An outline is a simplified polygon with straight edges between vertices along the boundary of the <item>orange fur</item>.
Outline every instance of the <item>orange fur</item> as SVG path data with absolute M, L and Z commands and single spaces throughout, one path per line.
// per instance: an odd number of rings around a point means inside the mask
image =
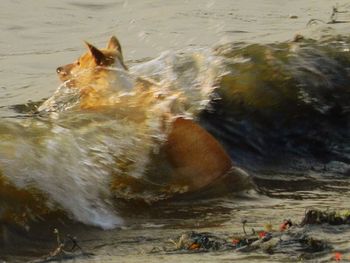
M 192 121 L 187 119 L 179 118 L 174 121 L 173 127 L 168 137 L 168 141 L 164 147 L 167 159 L 172 167 L 174 175 L 172 176 L 175 184 L 186 184 L 189 191 L 194 191 L 206 186 L 225 173 L 230 169 L 232 165 L 229 157 L 221 145 L 209 133 Z
M 170 181 L 172 184 L 186 186 L 189 191 L 194 191 L 204 187 L 209 184 L 220 176 L 224 175 L 230 169 L 232 164 L 230 158 L 220 144 L 209 133 L 192 121 L 181 118 L 177 118 L 172 125 L 172 129 L 169 134 L 168 139 L 161 152 L 165 154 L 166 161 L 170 168 Z M 69 86 L 73 88 L 79 88 L 81 95 L 80 107 L 83 109 L 98 110 L 105 107 L 114 106 L 118 104 L 113 95 L 117 88 L 109 83 L 115 83 L 121 73 L 127 69 L 123 61 L 122 50 L 119 42 L 114 36 L 109 41 L 106 49 L 99 49 L 86 42 L 88 52 L 83 55 L 75 62 L 58 68 L 57 73 L 62 81 L 68 81 Z M 148 107 L 151 107 L 164 98 L 157 96 L 152 92 L 153 83 L 139 78 L 133 86 L 133 91 L 136 95 L 126 103 L 133 103 L 134 112 L 130 113 L 134 119 L 138 118 L 142 119 Z M 112 72 L 107 67 L 114 67 L 119 70 Z M 164 118 L 169 118 L 165 113 Z M 120 96 L 117 101 L 120 102 Z

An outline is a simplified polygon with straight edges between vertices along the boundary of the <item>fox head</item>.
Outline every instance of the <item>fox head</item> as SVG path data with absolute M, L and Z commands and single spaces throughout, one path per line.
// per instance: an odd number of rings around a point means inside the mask
M 79 75 L 84 72 L 93 71 L 97 69 L 101 69 L 108 67 L 113 67 L 128 70 L 124 63 L 123 59 L 121 46 L 117 38 L 114 35 L 109 41 L 106 48 L 102 49 L 99 49 L 87 42 L 85 42 L 88 51 L 79 58 L 73 63 L 58 67 L 56 71 L 61 81 L 64 82 L 73 79 Z

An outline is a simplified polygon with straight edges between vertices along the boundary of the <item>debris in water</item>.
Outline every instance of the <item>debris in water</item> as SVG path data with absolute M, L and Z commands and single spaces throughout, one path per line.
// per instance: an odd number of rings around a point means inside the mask
M 307 24 L 307 26 L 313 25 L 318 23 L 319 22 L 326 24 L 346 23 L 349 23 L 350 21 L 343 21 L 337 20 L 339 12 L 340 13 L 346 13 L 349 11 L 339 11 L 337 6 L 333 6 L 332 8 L 332 12 L 330 17 L 330 21 L 326 22 L 324 20 L 318 19 L 310 19 Z
M 339 11 L 337 6 L 333 6 L 332 8 L 332 12 L 330 18 L 330 22 L 327 23 L 331 24 L 329 23 L 335 23 L 348 22 L 350 21 L 337 21 L 337 15 L 340 13 L 347 13 L 347 11 Z
M 305 39 L 303 35 L 299 34 L 296 34 L 293 39 L 293 42 L 300 42 L 304 40 Z
M 334 255 L 334 260 L 338 262 L 342 260 L 342 254 L 339 252 L 335 252 Z
M 210 233 L 205 233 L 207 232 L 201 233 L 193 231 L 191 232 L 185 233 L 181 235 L 177 242 L 171 239 L 169 241 L 175 245 L 175 249 L 177 250 L 202 251 L 214 251 L 221 250 L 234 247 L 229 242 Z
M 271 223 L 272 222 L 265 224 L 264 227 L 265 231 L 268 232 L 272 232 L 273 231 L 273 227 Z
M 68 234 L 65 239 L 61 240 L 60 234 L 58 230 L 58 229 L 55 228 L 53 233 L 56 235 L 57 247 L 51 252 L 48 255 L 33 261 L 30 262 L 35 263 L 40 263 L 58 261 L 72 259 L 83 256 L 84 257 L 88 257 L 93 255 L 93 253 L 90 253 L 84 252 L 80 245 L 79 245 L 76 237 L 72 237 L 72 236 Z
M 310 224 L 322 224 L 327 223 L 331 225 L 333 225 L 350 224 L 350 210 L 346 210 L 341 212 L 331 211 L 325 210 L 327 211 L 323 211 L 315 209 L 309 209 L 311 210 L 306 210 L 305 215 L 301 223 L 301 227 L 302 226 Z
M 197 232 L 193 231 L 184 233 L 177 238 L 167 240 L 175 246 L 171 247 L 154 247 L 147 253 L 164 253 L 168 254 L 181 253 L 200 253 L 212 251 L 228 251 L 245 253 L 255 251 L 271 254 L 280 253 L 293 253 L 298 252 L 303 259 L 309 258 L 319 252 L 332 251 L 332 246 L 324 240 L 317 239 L 309 235 L 308 230 L 305 226 L 311 224 L 322 224 L 326 223 L 334 225 L 346 224 L 350 224 L 350 210 L 346 210 L 338 212 L 329 210 L 323 211 L 315 209 L 305 210 L 305 215 L 300 224 L 296 224 L 292 223 L 291 219 L 284 219 L 278 230 L 274 230 L 271 222 L 263 225 L 263 229 L 252 229 L 251 233 L 247 233 L 246 228 L 248 221 L 245 219 L 241 221 L 243 233 L 238 233 L 234 235 L 226 235 L 222 236 L 213 234 L 209 232 Z M 59 232 L 56 228 L 54 232 L 57 242 L 57 247 L 48 255 L 32 262 L 38 263 L 75 259 L 78 257 L 94 255 L 93 254 L 84 252 L 75 237 L 67 235 L 63 241 L 60 236 Z M 334 261 L 342 261 L 343 255 L 339 252 L 334 252 L 333 257 Z
M 290 219 L 286 220 L 288 219 L 284 219 L 282 224 L 280 226 L 280 231 L 282 232 L 288 229 L 293 225 Z
M 245 228 L 245 226 L 247 222 L 247 220 L 243 220 L 241 221 L 244 234 L 247 235 Z
M 264 225 L 264 230 L 258 230 L 252 229 L 252 233 L 248 234 L 246 230 L 247 220 L 241 220 L 243 233 L 235 235 L 228 240 L 227 238 L 222 238 L 207 232 L 203 233 L 195 232 L 194 231 L 182 234 L 178 239 L 178 241 L 170 240 L 175 246 L 175 250 L 170 251 L 165 249 L 164 251 L 173 253 L 180 250 L 201 252 L 231 250 L 237 252 L 244 252 L 261 251 L 269 254 L 280 253 L 288 253 L 288 251 L 297 251 L 303 253 L 303 257 L 310 253 L 321 252 L 327 250 L 331 250 L 331 246 L 326 241 L 317 239 L 307 234 L 307 229 L 303 228 L 304 225 L 315 222 L 327 222 L 326 218 L 336 218 L 337 213 L 333 212 L 324 212 L 316 210 L 311 210 L 307 212 L 302 224 L 298 225 L 292 223 L 291 219 L 284 219 L 282 224 L 279 227 L 279 231 L 274 231 L 271 223 Z M 346 218 L 350 218 L 350 211 L 344 211 L 341 213 L 344 222 L 346 222 Z M 329 217 L 325 217 L 326 213 Z M 339 220 L 335 222 L 341 222 Z

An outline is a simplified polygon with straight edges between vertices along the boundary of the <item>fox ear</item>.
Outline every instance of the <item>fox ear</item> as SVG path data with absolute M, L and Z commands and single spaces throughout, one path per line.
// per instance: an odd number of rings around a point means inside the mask
M 103 65 L 104 63 L 107 59 L 105 55 L 100 50 L 89 43 L 85 41 L 85 43 L 90 52 L 94 59 L 97 65 Z
M 107 45 L 107 49 L 113 49 L 119 51 L 121 55 L 122 51 L 121 46 L 119 40 L 114 36 L 112 36 L 109 41 Z

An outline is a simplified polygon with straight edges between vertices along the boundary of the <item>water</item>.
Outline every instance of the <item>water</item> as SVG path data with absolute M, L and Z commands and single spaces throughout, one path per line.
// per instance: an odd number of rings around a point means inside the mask
M 128 262 L 149 261 L 223 261 L 234 260 L 250 262 L 296 260 L 302 256 L 327 261 L 335 250 L 349 255 L 349 229 L 329 226 L 316 227 L 308 231 L 311 236 L 328 239 L 333 249 L 320 254 L 303 255 L 292 248 L 284 253 L 267 254 L 258 252 L 238 253 L 227 251 L 222 253 L 188 254 L 150 253 L 154 247 L 170 246 L 167 240 L 173 238 L 190 229 L 219 233 L 227 237 L 241 231 L 240 220 L 247 219 L 251 227 L 258 228 L 268 221 L 277 226 L 285 217 L 299 222 L 307 207 L 349 209 L 349 173 L 350 169 L 349 120 L 349 67 L 350 63 L 348 29 L 348 23 L 305 25 L 313 18 L 329 21 L 332 6 L 336 2 L 308 1 L 278 2 L 232 1 L 185 1 L 170 3 L 159 1 L 3 1 L 0 13 L 2 36 L 0 43 L 0 137 L 1 241 L 0 258 L 10 262 L 32 260 L 52 251 L 55 244 L 52 228 L 57 227 L 63 232 L 76 235 L 84 249 L 95 253 L 93 257 L 77 259 L 82 262 L 111 261 L 122 259 Z M 125 62 L 130 68 L 130 79 L 141 75 L 160 83 L 152 92 L 161 93 L 166 100 L 140 106 L 136 112 L 133 106 L 141 100 L 137 94 L 117 93 L 119 110 L 112 112 L 80 112 L 75 109 L 75 96 L 62 85 L 54 100 L 65 101 L 64 108 L 69 110 L 51 114 L 32 115 L 42 101 L 51 96 L 60 84 L 55 74 L 55 68 L 73 61 L 85 51 L 82 39 L 103 48 L 111 35 L 117 35 L 122 44 Z M 254 187 L 245 179 L 220 182 L 205 191 L 187 196 L 176 196 L 182 189 L 174 187 L 154 161 L 167 133 L 160 125 L 164 111 L 194 119 L 214 135 L 227 151 L 235 164 L 248 172 L 252 177 Z M 349 3 L 338 2 L 339 10 L 349 10 Z M 306 40 L 292 42 L 296 33 L 304 35 Z M 349 14 L 338 14 L 338 21 L 350 20 Z M 28 16 L 17 10 L 28 10 Z M 111 177 L 116 183 L 110 187 Z

